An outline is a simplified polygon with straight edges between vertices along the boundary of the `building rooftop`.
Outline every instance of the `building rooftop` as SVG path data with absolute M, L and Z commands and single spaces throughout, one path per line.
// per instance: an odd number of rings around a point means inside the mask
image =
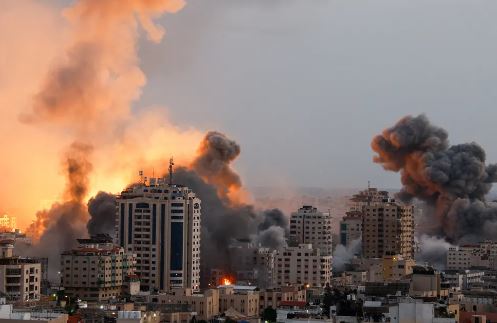
M 12 257 L 8 258 L 0 258 L 0 265 L 9 265 L 28 264 L 34 264 L 41 263 L 39 259 L 28 258 L 18 257 Z
M 113 240 L 111 236 L 107 234 L 98 234 L 91 237 L 92 238 L 77 239 L 77 241 L 81 244 L 94 244 L 111 243 L 114 241 Z

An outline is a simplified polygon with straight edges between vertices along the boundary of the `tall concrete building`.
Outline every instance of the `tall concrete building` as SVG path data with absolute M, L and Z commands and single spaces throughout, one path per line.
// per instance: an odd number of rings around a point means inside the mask
M 413 209 L 413 205 L 405 205 L 398 202 L 391 198 L 386 198 L 379 202 L 374 202 L 366 204 L 362 208 L 363 215 L 362 236 L 362 255 L 366 258 L 380 258 L 391 255 L 400 255 L 407 259 L 413 258 L 414 254 L 414 230 Z
M 350 247 L 354 241 L 360 240 L 362 237 L 362 229 L 363 215 L 362 211 L 350 211 L 346 213 L 346 215 L 340 222 L 340 244 L 345 246 Z
M 320 249 L 315 248 L 310 244 L 301 244 L 297 247 L 288 247 L 278 250 L 275 261 L 276 273 L 276 286 L 295 285 L 308 285 L 314 287 L 323 287 L 330 283 L 332 274 L 332 256 L 322 254 Z
M 290 233 L 289 238 L 291 243 L 295 245 L 304 244 L 312 244 L 314 248 L 320 249 L 321 253 L 324 255 L 332 255 L 332 242 L 331 219 L 330 213 L 325 213 L 318 211 L 316 207 L 305 205 L 296 212 L 292 213 L 290 221 Z
M 375 188 L 368 187 L 367 189 L 353 195 L 350 199 L 348 205 L 348 212 L 346 212 L 346 216 L 340 221 L 340 243 L 345 246 L 350 247 L 352 242 L 362 238 L 362 234 L 363 214 L 364 216 L 363 208 L 371 204 L 377 203 L 381 203 L 384 199 L 388 199 L 388 192 L 379 190 Z
M 134 284 L 134 272 L 135 260 L 132 254 L 126 253 L 123 248 L 113 244 L 112 238 L 106 235 L 100 235 L 87 239 L 78 239 L 79 246 L 73 250 L 65 251 L 61 256 L 61 283 L 67 295 L 89 301 L 104 301 L 115 298 L 121 297 L 128 293 L 133 288 L 129 288 Z
M 136 274 L 140 277 L 142 290 L 169 290 L 175 288 L 190 288 L 194 291 L 198 291 L 200 286 L 200 250 L 201 202 L 192 190 L 187 187 L 171 183 L 167 178 L 153 178 L 145 180 L 126 189 L 118 196 L 116 204 L 117 221 L 116 230 L 116 243 L 121 246 L 127 251 L 136 255 Z

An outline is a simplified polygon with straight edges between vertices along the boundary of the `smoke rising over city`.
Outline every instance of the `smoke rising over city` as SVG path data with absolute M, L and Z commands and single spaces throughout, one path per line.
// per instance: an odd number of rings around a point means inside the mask
M 92 147 L 81 143 L 75 142 L 70 147 L 65 154 L 63 162 L 63 168 L 66 175 L 66 186 L 64 194 L 64 200 L 60 202 L 54 203 L 50 209 L 39 211 L 36 216 L 36 219 L 28 229 L 27 232 L 34 240 L 34 244 L 31 246 L 20 245 L 18 249 L 19 253 L 26 256 L 47 257 L 49 261 L 50 268 L 54 268 L 50 271 L 50 278 L 55 279 L 56 268 L 58 268 L 60 263 L 60 253 L 73 247 L 77 244 L 76 238 L 87 237 L 86 226 L 89 219 L 86 203 L 84 199 L 88 191 L 88 174 L 92 171 L 92 166 L 87 157 L 91 155 Z
M 288 228 L 288 219 L 277 209 L 262 211 L 257 210 L 254 206 L 240 201 L 238 193 L 242 190 L 242 185 L 239 177 L 230 165 L 240 152 L 240 146 L 220 132 L 208 132 L 200 145 L 197 156 L 189 168 L 180 167 L 174 171 L 174 182 L 191 188 L 202 201 L 202 256 L 206 270 L 217 268 L 229 270 L 228 255 L 228 246 L 238 239 L 249 239 L 264 246 L 277 248 L 286 245 L 285 233 Z M 229 198 L 234 195 L 234 199 Z
M 373 160 L 389 171 L 400 172 L 403 187 L 398 197 L 405 201 L 417 198 L 427 203 L 428 207 L 425 209 L 423 222 L 432 224 L 419 227 L 426 235 L 441 237 L 452 243 L 467 242 L 474 242 L 484 239 L 493 237 L 492 229 L 497 226 L 497 207 L 495 203 L 486 201 L 485 196 L 490 190 L 493 183 L 497 181 L 497 164 L 487 164 L 485 151 L 475 142 L 449 146 L 447 131 L 430 123 L 426 116 L 421 115 L 416 117 L 408 116 L 403 118 L 392 127 L 385 130 L 372 140 L 372 148 L 377 154 Z
M 96 196 L 91 198 L 88 202 L 88 210 L 90 218 L 87 224 L 87 229 L 90 236 L 102 233 L 105 234 L 114 235 L 115 231 L 116 219 L 116 199 L 114 194 L 103 192 L 99 192 Z

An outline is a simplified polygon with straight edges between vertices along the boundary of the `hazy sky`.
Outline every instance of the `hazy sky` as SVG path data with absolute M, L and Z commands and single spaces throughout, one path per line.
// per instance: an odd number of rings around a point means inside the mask
M 398 187 L 398 175 L 387 173 L 371 162 L 372 152 L 369 146 L 372 136 L 404 115 L 426 113 L 433 122 L 448 129 L 452 143 L 477 141 L 486 149 L 489 161 L 497 161 L 496 129 L 497 103 L 497 1 L 490 0 L 188 0 L 185 8 L 176 15 L 167 15 L 161 21 L 168 31 L 166 37 L 160 45 L 144 41 L 140 43 L 141 64 L 149 80 L 137 108 L 153 105 L 167 105 L 170 118 L 178 125 L 225 132 L 242 145 L 242 153 L 236 165 L 248 186 L 286 184 L 303 186 L 346 187 L 365 186 L 368 180 L 379 187 Z

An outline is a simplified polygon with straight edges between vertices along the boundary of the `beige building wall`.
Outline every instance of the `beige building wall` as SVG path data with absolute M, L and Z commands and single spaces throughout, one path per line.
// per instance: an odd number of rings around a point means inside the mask
M 418 273 L 418 270 L 415 270 L 411 277 L 410 296 L 414 297 L 433 298 L 445 297 L 449 294 L 447 289 L 442 289 L 441 284 L 441 278 L 440 273 L 433 270 L 430 268 L 425 272 Z
M 244 315 L 248 317 L 259 317 L 259 291 L 253 291 L 235 292 L 233 288 L 228 286 L 224 288 L 224 286 L 219 288 L 219 300 L 220 312 L 224 312 L 231 308 Z
M 483 267 L 493 269 L 497 269 L 497 242 L 487 241 L 474 245 L 465 245 L 449 248 L 447 255 L 447 269 L 454 270 L 465 270 L 474 267 Z
M 380 203 L 374 203 L 363 207 L 364 214 L 362 230 L 362 256 L 368 258 L 380 258 L 386 255 L 401 255 L 405 258 L 413 258 L 414 254 L 414 233 L 413 206 L 400 204 L 391 199 Z
M 3 257 L 0 260 L 0 292 L 6 294 L 11 300 L 15 300 L 23 302 L 36 301 L 40 299 L 41 267 L 41 263 L 38 261 L 33 259 L 16 257 L 12 255 L 12 245 L 8 244 L 9 245 L 2 245 L 1 248 Z
M 279 249 L 275 260 L 276 282 L 277 286 L 294 285 L 308 285 L 314 287 L 323 287 L 331 281 L 332 271 L 332 257 L 329 255 L 322 255 L 319 249 L 315 249 L 309 244 L 302 244 L 297 247 L 290 247 Z
M 156 296 L 152 296 L 150 301 L 157 296 L 157 303 L 162 304 L 187 304 L 191 306 L 191 310 L 197 313 L 196 318 L 199 320 L 208 320 L 219 314 L 220 307 L 219 300 L 219 290 L 215 289 L 208 289 L 202 294 L 194 294 L 191 289 L 175 289 L 168 293 L 163 293 Z
M 321 254 L 326 255 L 332 255 L 332 242 L 331 215 L 332 214 L 318 211 L 317 208 L 310 206 L 304 206 L 290 216 L 290 231 L 289 240 L 295 244 L 312 244 L 314 248 L 317 248 L 321 250 Z
M 260 308 L 258 309 L 262 312 L 265 308 L 270 307 L 275 309 L 280 306 L 281 302 L 293 301 L 306 302 L 306 289 L 302 286 L 280 286 L 282 287 L 271 289 L 261 290 L 259 293 L 260 297 L 259 304 Z
M 83 300 L 92 301 L 101 301 L 122 297 L 126 289 L 126 278 L 134 274 L 134 268 L 135 260 L 133 255 L 124 252 L 125 249 L 112 245 L 102 246 L 96 245 L 92 247 L 85 246 L 66 252 L 61 255 L 61 283 L 64 287 L 68 295 L 78 297 Z

